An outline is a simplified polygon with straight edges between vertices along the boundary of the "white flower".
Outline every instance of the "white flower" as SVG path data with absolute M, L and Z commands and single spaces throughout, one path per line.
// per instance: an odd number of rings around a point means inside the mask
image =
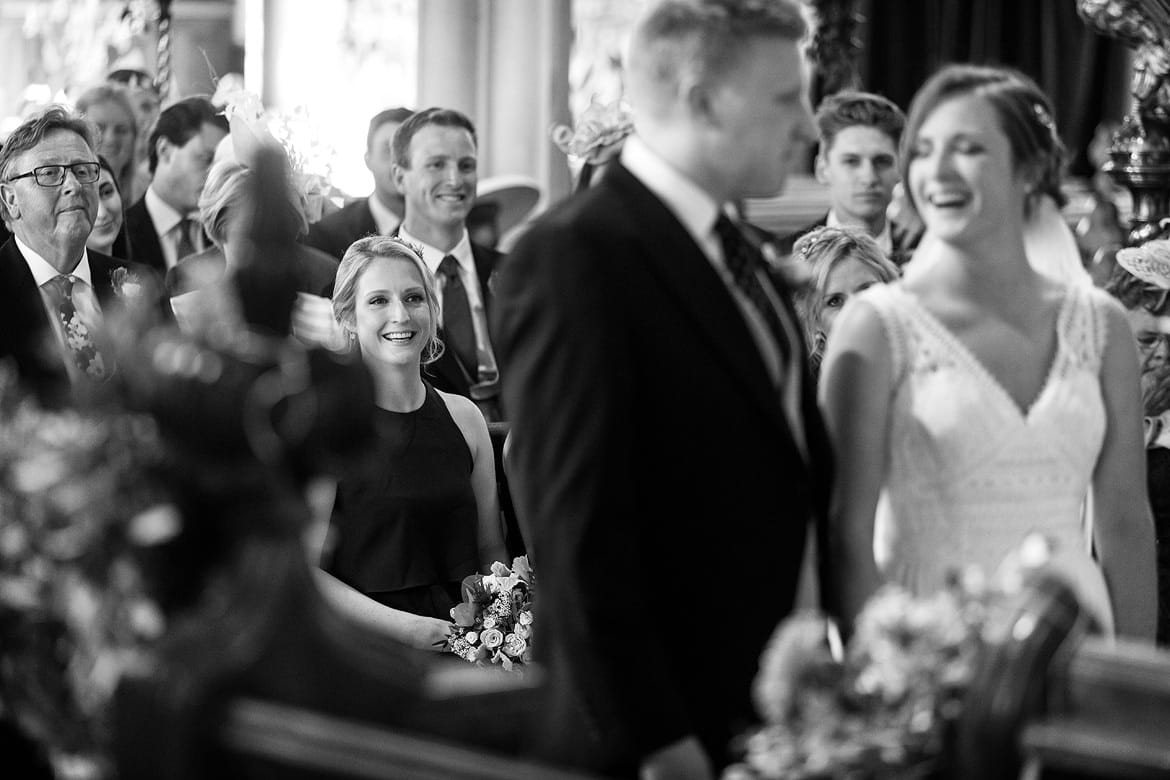
M 504 641 L 504 636 L 502 632 L 495 628 L 491 628 L 486 630 L 482 633 L 481 638 L 483 645 L 489 648 L 498 648 Z
M 532 624 L 534 619 L 530 610 L 524 610 L 519 613 L 518 620 L 522 626 L 528 626 Z
M 479 638 L 479 634 L 474 631 L 469 631 L 464 634 L 464 638 L 466 642 L 473 645 L 478 642 Z

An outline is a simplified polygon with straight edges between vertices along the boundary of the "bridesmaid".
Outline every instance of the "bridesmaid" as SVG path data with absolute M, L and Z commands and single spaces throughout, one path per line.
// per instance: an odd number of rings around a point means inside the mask
M 436 390 L 421 377 L 421 366 L 436 359 L 444 348 L 436 333 L 440 318 L 433 277 L 416 248 L 397 238 L 374 236 L 353 243 L 338 268 L 333 297 L 334 314 L 371 373 L 375 384 L 377 446 L 364 470 L 341 479 L 331 529 L 333 537 L 325 568 L 338 579 L 382 605 L 424 617 L 447 620 L 451 608 L 461 600 L 461 580 L 505 557 L 496 486 L 493 450 L 485 420 L 473 401 Z

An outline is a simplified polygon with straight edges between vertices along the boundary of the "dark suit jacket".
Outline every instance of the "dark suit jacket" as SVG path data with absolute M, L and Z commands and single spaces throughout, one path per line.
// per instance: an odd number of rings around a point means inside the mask
M 891 222 L 891 236 L 892 250 L 888 258 L 900 268 L 909 261 L 922 236 L 922 231 L 911 231 L 896 222 Z M 822 218 L 780 239 L 777 243 L 777 249 L 781 255 L 790 255 L 797 240 L 816 228 L 823 227 L 827 224 L 828 212 Z
M 504 367 L 504 398 L 513 423 L 512 486 L 519 516 L 533 531 L 530 548 L 540 582 L 538 651 L 550 670 L 551 696 L 541 719 L 548 757 L 614 773 L 633 772 L 640 758 L 688 734 L 697 734 L 716 762 L 725 763 L 730 737 L 755 719 L 748 694 L 764 644 L 792 606 L 808 529 L 826 514 L 831 466 L 827 438 L 804 370 L 803 414 L 811 460 L 802 458 L 755 343 L 736 304 L 711 264 L 666 206 L 624 168 L 615 163 L 599 185 L 577 195 L 536 222 L 508 257 L 496 283 L 496 346 Z
M 331 255 L 340 260 L 350 245 L 359 238 L 378 233 L 377 227 L 366 198 L 349 203 L 339 210 L 322 218 L 311 226 L 308 234 L 304 241 L 307 245 Z
M 14 360 L 21 383 L 37 395 L 44 404 L 57 405 L 68 399 L 70 389 L 69 378 L 38 287 L 14 240 L 10 239 L 0 249 L 0 360 Z M 127 262 L 90 250 L 88 254 L 94 290 L 100 305 L 106 306 L 114 296 L 111 274 L 115 268 L 124 267 L 143 276 L 150 276 L 154 272 L 140 264 Z
M 161 281 L 166 275 L 168 270 L 158 233 L 147 209 L 144 196 L 125 212 L 124 225 L 123 229 L 128 239 L 134 261 L 151 267 Z M 213 244 L 204 232 L 203 245 L 209 247 Z
M 167 273 L 165 258 L 158 235 L 143 198 L 142 198 L 125 211 L 124 228 L 135 261 L 150 266 L 162 277 Z

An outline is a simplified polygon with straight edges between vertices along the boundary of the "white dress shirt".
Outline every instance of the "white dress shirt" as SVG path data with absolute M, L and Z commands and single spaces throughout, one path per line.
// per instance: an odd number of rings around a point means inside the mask
M 146 208 L 157 233 L 168 270 L 178 263 L 179 257 L 181 222 L 184 216 L 169 205 L 150 186 L 147 190 L 144 200 Z M 188 237 L 195 252 L 203 251 L 202 231 L 198 215 L 188 215 L 194 224 Z
M 721 208 L 705 191 L 659 156 L 635 134 L 626 139 L 621 152 L 621 163 L 668 207 L 706 256 L 724 283 L 744 318 L 775 388 L 780 392 L 782 405 L 798 448 L 807 458 L 800 393 L 801 353 L 796 347 L 800 342 L 799 330 L 790 320 L 782 303 L 773 296 L 771 285 L 764 285 L 791 346 L 788 365 L 784 367 L 780 350 L 763 316 L 736 283 L 725 262 L 722 245 L 714 230 L 715 223 L 721 213 Z
M 465 289 L 471 311 L 477 350 L 480 357 L 480 372 L 482 376 L 485 368 L 492 372 L 498 370 L 490 340 L 486 312 L 468 233 L 465 229 L 459 242 L 448 252 L 444 252 L 422 241 L 408 233 L 403 227 L 397 232 L 400 238 L 421 248 L 425 264 L 437 278 L 437 295 L 441 307 L 443 300 L 443 282 L 438 273 L 438 268 L 444 257 L 450 254 L 457 261 L 461 280 Z

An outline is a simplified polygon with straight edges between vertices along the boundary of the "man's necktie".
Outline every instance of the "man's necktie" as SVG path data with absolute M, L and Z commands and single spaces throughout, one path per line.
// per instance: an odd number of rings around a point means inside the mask
M 74 276 L 69 275 L 58 275 L 45 284 L 46 288 L 50 289 L 55 302 L 57 315 L 62 328 L 67 353 L 79 370 L 90 379 L 96 381 L 104 380 L 108 374 L 108 368 L 101 354 L 95 346 L 88 326 L 78 315 L 73 299 Z
M 443 324 L 446 336 L 446 346 L 453 349 L 474 382 L 478 374 L 478 359 L 477 346 L 469 299 L 460 275 L 458 261 L 450 254 L 443 258 L 438 267 L 438 274 L 444 280 L 443 289 Z
M 726 215 L 720 214 L 714 228 L 723 248 L 725 263 L 737 286 L 763 318 L 780 351 L 782 365 L 786 367 L 792 351 L 786 332 L 775 306 L 769 297 L 759 277 L 764 268 L 764 261 L 761 253 L 747 241 L 741 232 Z
M 197 248 L 192 239 L 192 232 L 194 220 L 185 217 L 181 219 L 176 228 L 178 235 L 176 262 L 196 252 Z

